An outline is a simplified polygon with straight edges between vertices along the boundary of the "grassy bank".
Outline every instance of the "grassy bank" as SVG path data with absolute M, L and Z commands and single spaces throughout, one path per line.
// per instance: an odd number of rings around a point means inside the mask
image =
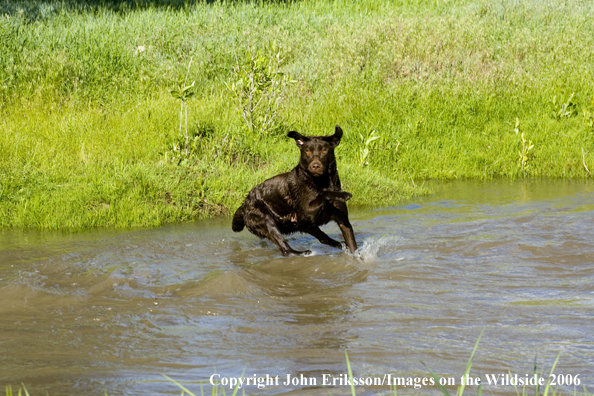
M 102 3 L 22 2 L 0 0 L 0 155 L 0 226 L 55 228 L 150 226 L 233 211 L 253 185 L 296 164 L 297 148 L 284 136 L 291 128 L 306 134 L 331 134 L 336 123 L 346 131 L 337 153 L 344 189 L 355 194 L 351 204 L 388 205 L 413 194 L 425 193 L 417 180 L 429 178 L 558 177 L 588 177 L 594 166 L 594 4 L 583 1 L 540 2 L 489 1 L 329 1 L 196 3 L 107 1 Z M 241 89 L 250 78 L 259 80 L 256 92 L 273 101 L 271 124 L 264 125 L 265 106 L 252 111 L 252 128 L 243 117 L 247 98 Z M 187 86 L 194 80 L 193 96 L 187 100 L 187 143 L 184 111 L 180 130 L 181 101 L 169 92 L 178 85 Z

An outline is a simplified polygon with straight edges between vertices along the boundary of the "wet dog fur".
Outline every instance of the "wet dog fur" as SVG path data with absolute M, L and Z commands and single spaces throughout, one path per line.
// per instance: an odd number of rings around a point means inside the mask
M 232 223 L 232 230 L 239 233 L 245 226 L 252 233 L 262 238 L 267 238 L 278 246 L 282 255 L 309 255 L 311 250 L 299 251 L 292 249 L 282 235 L 298 232 L 307 233 L 315 237 L 322 243 L 338 248 L 342 248 L 341 243 L 329 237 L 318 227 L 334 220 L 339 226 L 350 252 L 354 253 L 357 248 L 353 230 L 348 218 L 348 210 L 345 202 L 351 198 L 352 194 L 342 191 L 334 153 L 335 147 L 339 144 L 343 134 L 342 129 L 337 125 L 333 136 L 304 136 L 294 131 L 289 132 L 287 136 L 294 139 L 301 153 L 298 165 L 291 171 L 277 175 L 254 187 L 249 193 L 240 208 L 235 212 Z

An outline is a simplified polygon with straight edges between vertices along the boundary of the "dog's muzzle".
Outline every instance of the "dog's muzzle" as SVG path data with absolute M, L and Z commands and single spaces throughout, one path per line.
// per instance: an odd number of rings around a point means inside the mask
M 309 164 L 308 169 L 312 174 L 319 176 L 323 174 L 324 172 L 324 168 L 323 164 L 319 161 L 313 161 L 313 162 Z

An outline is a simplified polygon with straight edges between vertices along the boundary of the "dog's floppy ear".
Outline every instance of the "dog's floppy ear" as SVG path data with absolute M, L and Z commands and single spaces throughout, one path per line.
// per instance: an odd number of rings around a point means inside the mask
M 305 142 L 309 140 L 309 138 L 305 136 L 304 136 L 299 133 L 295 131 L 291 131 L 286 135 L 289 137 L 295 139 L 296 143 L 299 148 L 301 148 Z
M 335 126 L 335 134 L 324 138 L 324 140 L 328 142 L 331 146 L 333 148 L 337 146 L 340 142 L 343 135 L 343 131 L 339 125 Z

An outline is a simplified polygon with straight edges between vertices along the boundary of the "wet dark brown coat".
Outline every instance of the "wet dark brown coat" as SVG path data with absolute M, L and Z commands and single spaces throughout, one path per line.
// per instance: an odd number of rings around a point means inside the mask
M 304 136 L 294 131 L 289 132 L 288 137 L 294 138 L 301 152 L 299 164 L 292 170 L 269 179 L 253 188 L 233 217 L 232 228 L 237 233 L 246 226 L 250 232 L 262 238 L 267 238 L 276 244 L 283 255 L 295 254 L 300 255 L 310 254 L 312 251 L 296 251 L 288 245 L 282 235 L 297 232 L 309 233 L 323 243 L 338 248 L 342 247 L 341 243 L 329 237 L 318 227 L 334 220 L 339 225 L 346 243 L 352 254 L 357 248 L 354 233 L 348 218 L 348 210 L 345 202 L 353 196 L 349 193 L 342 191 L 333 150 L 340 142 L 343 132 L 337 125 L 333 136 Z

